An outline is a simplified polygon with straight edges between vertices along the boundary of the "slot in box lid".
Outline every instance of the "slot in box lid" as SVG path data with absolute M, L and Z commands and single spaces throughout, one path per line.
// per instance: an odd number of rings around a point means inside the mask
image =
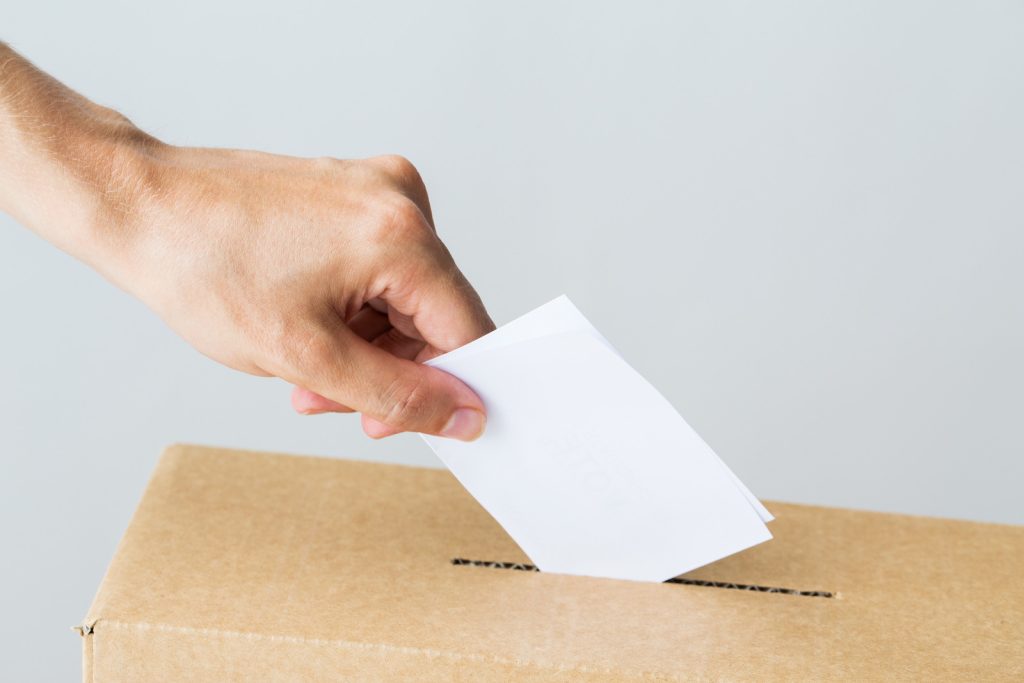
M 195 681 L 387 679 L 429 680 L 816 679 L 1010 679 L 1024 677 L 1024 528 L 773 503 L 775 540 L 685 575 L 678 583 L 657 584 L 566 576 L 529 571 L 528 558 L 446 470 L 174 445 L 165 452 L 82 625 L 85 681 L 191 680 Z

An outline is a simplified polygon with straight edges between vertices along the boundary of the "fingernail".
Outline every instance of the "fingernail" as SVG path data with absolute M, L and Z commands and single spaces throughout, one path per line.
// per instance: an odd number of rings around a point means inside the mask
M 481 411 L 470 408 L 461 408 L 456 410 L 441 432 L 440 436 L 467 441 L 473 441 L 482 435 L 485 425 L 485 416 Z

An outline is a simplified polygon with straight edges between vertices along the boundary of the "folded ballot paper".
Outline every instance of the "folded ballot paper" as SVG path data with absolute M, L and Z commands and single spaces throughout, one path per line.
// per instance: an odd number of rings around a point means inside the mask
M 631 368 L 568 299 L 565 295 L 465 346 L 428 362 L 458 377 L 477 392 L 488 410 L 487 431 L 477 441 L 468 443 L 424 435 L 424 439 L 459 480 L 517 542 L 541 571 L 632 580 L 663 581 L 772 538 L 765 524 L 772 516 L 655 388 Z

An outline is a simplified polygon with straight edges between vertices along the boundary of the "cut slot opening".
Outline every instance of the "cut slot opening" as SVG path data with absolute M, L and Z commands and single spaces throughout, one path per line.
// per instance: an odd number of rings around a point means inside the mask
M 834 598 L 835 594 L 831 591 L 815 590 L 804 590 L 789 588 L 730 582 L 715 581 L 677 577 L 668 580 L 663 583 L 726 589 L 789 595 L 804 597 Z M 535 565 L 525 563 L 476 560 L 461 558 L 453 558 L 450 564 L 458 566 L 469 566 L 532 572 L 540 571 Z

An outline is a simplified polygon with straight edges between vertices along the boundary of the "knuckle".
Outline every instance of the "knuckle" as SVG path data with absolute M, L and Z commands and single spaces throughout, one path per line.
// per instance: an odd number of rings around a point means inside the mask
M 398 427 L 411 424 L 420 416 L 429 411 L 430 401 L 426 385 L 418 379 L 401 378 L 393 381 L 389 384 L 382 395 L 383 411 L 383 423 Z
M 297 356 L 300 362 L 300 367 L 311 368 L 328 368 L 336 362 L 336 342 L 327 335 L 317 332 L 299 335 L 295 340 Z
M 425 226 L 424 216 L 416 204 L 407 198 L 401 197 L 389 203 L 388 210 L 391 221 L 395 227 L 399 229 L 417 231 L 422 230 Z
M 375 243 L 387 245 L 419 240 L 428 233 L 429 228 L 421 211 L 412 201 L 402 197 L 380 203 L 372 222 L 372 236 Z
M 410 160 L 403 156 L 395 154 L 381 156 L 376 158 L 378 165 L 388 174 L 401 183 L 422 183 L 421 177 L 416 167 Z
M 308 159 L 309 166 L 318 171 L 329 173 L 337 170 L 344 165 L 343 161 L 334 157 L 324 156 Z
M 305 325 L 297 325 L 287 320 L 283 320 L 271 327 L 268 334 L 268 353 L 281 366 L 291 372 L 305 373 L 311 369 L 326 368 L 333 362 L 335 353 L 333 340 L 316 328 Z

